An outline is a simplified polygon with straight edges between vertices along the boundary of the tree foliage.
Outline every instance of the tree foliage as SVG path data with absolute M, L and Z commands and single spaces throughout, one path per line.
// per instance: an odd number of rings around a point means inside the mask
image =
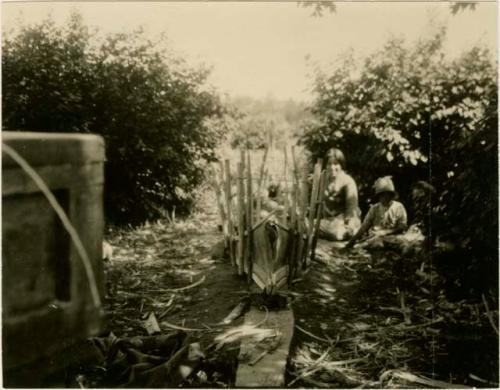
M 269 96 L 264 99 L 259 100 L 248 97 L 238 97 L 231 99 L 230 104 L 234 109 L 234 125 L 230 135 L 230 143 L 233 148 L 242 147 L 250 149 L 261 149 L 272 143 L 275 147 L 282 148 L 286 141 L 294 137 L 299 130 L 302 123 L 309 115 L 304 104 L 293 100 L 279 100 Z
M 330 1 L 316 0 L 309 0 L 305 1 L 297 1 L 298 6 L 305 8 L 313 8 L 312 16 L 319 17 L 323 16 L 326 10 L 329 13 L 336 13 L 337 8 L 336 7 L 335 1 L 331 0 Z M 478 1 L 464 1 L 463 0 L 456 2 L 451 2 L 449 5 L 450 10 L 453 15 L 455 15 L 462 11 L 470 9 L 471 10 L 475 10 L 476 6 L 478 5 Z
M 50 19 L 36 25 L 23 27 L 14 33 L 4 34 L 2 63 L 3 95 L 3 129 L 19 130 L 92 133 L 102 134 L 106 142 L 105 204 L 108 217 L 115 222 L 138 222 L 159 216 L 163 209 L 173 208 L 186 209 L 190 202 L 190 193 L 203 178 L 203 161 L 213 159 L 213 150 L 222 134 L 215 118 L 220 118 L 224 110 L 215 94 L 203 87 L 208 72 L 204 69 L 193 69 L 163 48 L 164 41 L 152 42 L 141 31 L 103 36 L 96 31 L 92 32 L 84 25 L 79 14 L 73 14 L 65 27 L 59 27 Z
M 350 57 L 337 69 L 328 75 L 318 73 L 315 84 L 316 99 L 312 109 L 316 119 L 305 128 L 301 141 L 315 157 L 323 157 L 330 147 L 339 147 L 347 154 L 348 168 L 360 184 L 362 199 L 368 199 L 373 192 L 370 187 L 376 177 L 389 174 L 394 177 L 404 202 L 411 207 L 410 194 L 411 185 L 421 179 L 429 182 L 438 190 L 432 201 L 432 227 L 435 234 L 448 237 L 476 253 L 488 253 L 493 256 L 490 260 L 495 261 L 498 234 L 497 217 L 497 122 L 497 83 L 496 66 L 487 50 L 475 47 L 455 60 L 446 60 L 442 48 L 445 31 L 441 31 L 430 38 L 419 41 L 413 48 L 409 48 L 400 40 L 392 39 L 380 50 L 358 64 Z
M 319 1 L 313 0 L 315 1 L 298 1 L 297 4 L 304 8 L 313 8 L 312 16 L 319 17 L 323 16 L 324 12 L 326 11 L 330 13 L 336 13 L 336 5 L 334 1 L 327 1 L 317 0 Z

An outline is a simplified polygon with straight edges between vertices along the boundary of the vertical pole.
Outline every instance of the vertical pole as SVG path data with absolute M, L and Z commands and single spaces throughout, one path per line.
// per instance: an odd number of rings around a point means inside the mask
M 231 183 L 232 181 L 230 169 L 230 163 L 229 159 L 225 159 L 225 175 L 226 179 L 225 184 L 225 197 L 227 208 L 227 212 L 229 240 L 229 250 L 231 262 L 233 266 L 236 264 L 234 256 L 233 244 L 233 240 L 234 230 L 232 218 L 231 188 Z
M 257 192 L 257 203 L 256 218 L 259 219 L 260 217 L 262 202 L 262 198 L 261 194 L 263 181 L 264 177 L 264 170 L 266 162 L 269 149 L 269 146 L 266 146 L 261 165 L 259 171 L 258 183 Z
M 306 267 L 309 263 L 309 250 L 311 249 L 312 241 L 312 237 L 314 229 L 314 220 L 316 213 L 317 202 L 322 163 L 319 160 L 314 167 L 313 185 L 309 204 L 308 227 L 308 239 L 305 256 L 306 256 Z
M 289 263 L 288 280 L 288 286 L 291 287 L 291 283 L 294 277 L 297 266 L 296 261 L 299 240 L 301 239 L 299 234 L 298 229 L 299 216 L 297 215 L 298 203 L 297 201 L 298 197 L 298 185 L 295 174 L 293 176 L 293 182 L 291 196 L 292 194 L 291 203 L 291 208 L 290 212 L 291 216 L 290 227 L 291 246 L 289 256 L 288 265 Z
M 321 176 L 319 188 L 318 201 L 318 205 L 317 209 L 316 218 L 315 228 L 313 232 L 311 251 L 310 259 L 312 260 L 314 257 L 316 247 L 319 233 L 319 229 L 323 210 L 323 202 L 325 189 L 327 185 L 328 176 L 326 171 L 322 171 Z
M 245 150 L 241 149 L 240 152 L 240 160 L 242 168 L 241 181 L 241 190 L 243 202 L 242 201 L 243 223 L 243 239 L 242 243 L 243 247 L 243 270 L 242 268 L 243 273 L 246 273 L 248 265 L 248 254 L 247 250 L 248 246 L 247 239 L 248 241 L 247 227 L 248 219 L 247 210 L 247 206 L 248 198 L 247 198 L 245 181 L 246 175 L 246 155 Z
M 247 171 L 246 169 L 247 177 L 247 206 L 246 231 L 247 229 L 246 238 L 247 245 L 246 266 L 247 279 L 250 284 L 252 280 L 252 276 L 253 246 L 252 227 L 254 222 L 253 213 L 253 205 L 252 182 L 252 174 L 251 167 L 250 152 L 247 151 Z
M 307 223 L 306 225 L 308 201 L 309 188 L 307 176 L 308 176 L 307 168 L 303 167 L 301 178 L 301 182 L 300 197 L 299 201 L 300 203 L 300 210 L 299 233 L 300 231 L 299 249 L 297 255 L 297 265 L 302 267 L 303 260 L 305 256 L 307 239 Z
M 244 268 L 245 242 L 245 233 L 244 210 L 244 197 L 243 174 L 243 165 L 240 161 L 237 165 L 238 172 L 237 195 L 238 221 L 238 252 L 237 261 L 238 275 L 242 275 Z
M 216 201 L 218 206 L 219 214 L 221 221 L 221 225 L 223 229 L 223 234 L 226 240 L 227 236 L 226 221 L 226 216 L 223 205 L 222 200 L 222 198 L 220 186 L 217 180 L 216 168 L 213 165 L 210 170 L 211 181 L 216 197 Z
M 284 210 L 282 218 L 283 224 L 284 226 L 288 226 L 288 216 L 290 205 L 288 194 L 289 190 L 288 185 L 288 162 L 287 151 L 285 146 L 283 150 L 284 152 L 284 173 L 283 180 L 284 178 L 283 202 Z

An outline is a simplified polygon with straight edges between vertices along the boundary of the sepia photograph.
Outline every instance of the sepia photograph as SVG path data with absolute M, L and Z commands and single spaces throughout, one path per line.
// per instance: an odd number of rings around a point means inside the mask
M 499 388 L 498 37 L 499 4 L 495 1 L 209 1 L 3 1 L 1 5 L 2 297 L 2 388 L 427 388 L 446 389 Z

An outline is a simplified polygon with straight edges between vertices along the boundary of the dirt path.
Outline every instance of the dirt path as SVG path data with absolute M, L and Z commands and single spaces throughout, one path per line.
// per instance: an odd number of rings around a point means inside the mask
M 109 316 L 107 332 L 111 331 L 118 337 L 147 336 L 145 322 L 153 313 L 161 330 L 165 332 L 183 328 L 192 340 L 201 343 L 202 348 L 209 346 L 215 336 L 225 330 L 219 323 L 223 320 L 248 292 L 248 284 L 235 274 L 233 267 L 222 257 L 223 253 L 219 250 L 214 251 L 222 236 L 218 229 L 218 217 L 213 208 L 200 203 L 200 212 L 183 221 L 162 221 L 131 230 L 110 231 L 109 240 L 114 249 L 113 259 L 105 264 L 107 284 L 106 310 Z M 216 374 L 212 382 L 207 381 L 205 385 L 212 387 L 230 387 L 234 379 L 237 350 L 233 349 L 228 355 L 223 355 L 208 364 L 217 366 L 212 368 L 212 374 Z M 209 193 L 205 200 L 209 206 L 212 200 Z M 231 325 L 238 325 L 242 320 L 237 318 Z
M 309 269 L 293 286 L 292 291 L 296 328 L 289 359 L 287 383 L 292 387 L 378 387 L 423 386 L 402 379 L 401 372 L 417 374 L 421 377 L 456 383 L 487 387 L 498 381 L 497 339 L 476 302 L 449 302 L 437 288 L 438 278 L 431 267 L 418 259 L 402 258 L 400 253 L 385 251 L 371 254 L 362 250 L 345 253 L 335 252 L 328 243 L 320 241 L 316 258 Z M 113 259 L 105 265 L 109 287 L 105 305 L 109 315 L 109 330 L 119 337 L 147 335 L 144 321 L 153 313 L 162 331 L 168 331 L 180 327 L 185 328 L 192 339 L 200 342 L 203 348 L 208 347 L 216 336 L 228 328 L 217 324 L 249 293 L 247 282 L 238 277 L 226 259 L 212 256 L 214 246 L 222 237 L 218 230 L 218 218 L 209 194 L 199 213 L 186 220 L 175 223 L 160 222 L 129 231 L 123 230 L 110 232 L 109 241 L 115 249 Z M 233 387 L 237 362 L 238 345 L 234 345 L 222 353 L 208 356 L 204 369 L 208 376 L 201 382 L 189 382 L 190 387 Z M 463 338 L 463 326 L 474 324 L 474 346 Z M 406 322 L 397 288 L 410 291 L 405 296 Z M 230 326 L 241 325 L 241 318 L 233 322 Z M 471 378 L 479 378 L 490 382 L 483 383 Z

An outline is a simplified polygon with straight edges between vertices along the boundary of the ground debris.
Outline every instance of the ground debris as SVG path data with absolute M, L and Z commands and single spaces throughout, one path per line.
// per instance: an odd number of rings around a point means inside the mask
M 213 325 L 225 317 L 238 302 L 238 296 L 233 292 L 247 286 L 228 272 L 230 265 L 223 259 L 211 259 L 211 247 L 222 238 L 217 229 L 218 216 L 202 203 L 210 203 L 210 192 L 205 191 L 209 196 L 201 200 L 200 206 L 201 212 L 194 212 L 189 218 L 181 219 L 170 216 L 165 220 L 147 223 L 135 228 L 109 228 L 105 238 L 113 248 L 113 256 L 103 264 L 106 276 L 105 307 L 107 314 L 107 326 L 102 333 L 111 335 L 92 340 L 97 345 L 101 345 L 100 356 L 105 364 L 82 367 L 78 373 L 83 384 L 89 383 L 91 387 L 173 387 L 179 386 L 225 388 L 233 386 L 238 351 L 223 347 L 216 351 L 209 347 L 221 326 Z M 171 368 L 170 374 L 165 374 L 166 364 L 181 348 L 197 342 L 204 356 L 197 366 L 190 363 Z M 177 342 L 170 335 L 189 335 L 190 341 Z M 67 382 L 80 387 L 75 381 L 76 375 Z M 237 326 L 240 320 L 236 318 L 231 323 Z
M 226 325 L 231 323 L 238 318 L 245 314 L 245 312 L 249 309 L 251 304 L 251 300 L 250 297 L 244 297 L 238 304 L 219 324 L 224 324 Z
M 144 320 L 144 327 L 149 335 L 162 332 L 155 315 L 152 311 L 148 316 L 146 320 L 145 322 Z
M 191 341 L 185 332 L 179 331 L 174 331 L 155 336 L 120 338 L 111 333 L 106 337 L 94 338 L 89 340 L 100 356 L 100 360 L 95 362 L 106 373 L 98 387 L 102 386 L 109 387 L 123 386 L 127 387 L 148 386 L 159 387 L 177 386 L 186 378 L 184 365 L 195 368 L 204 357 L 199 344 Z
M 420 236 L 401 241 L 388 240 L 388 245 L 380 249 L 355 248 L 351 251 L 344 251 L 320 241 L 318 256 L 312 270 L 296 288 L 302 299 L 293 302 L 297 322 L 294 346 L 290 356 L 288 387 L 323 387 L 336 388 L 359 387 L 387 388 L 402 387 L 430 387 L 434 384 L 451 384 L 457 388 L 465 385 L 498 382 L 498 372 L 492 367 L 490 371 L 474 362 L 469 356 L 478 353 L 475 347 L 488 348 L 488 342 L 498 345 L 497 322 L 490 320 L 498 315 L 498 311 L 492 310 L 481 299 L 454 301 L 445 295 L 444 280 L 425 252 L 420 250 L 417 244 L 422 242 Z M 474 369 L 481 372 L 483 381 L 472 382 L 469 373 Z M 328 364 L 336 361 L 352 361 L 339 369 Z M 328 357 L 323 357 L 321 364 L 315 363 L 324 351 L 331 347 Z M 396 372 L 385 377 L 380 380 L 380 374 Z M 490 347 L 491 358 L 495 359 L 495 351 Z M 304 360 L 304 350 L 312 355 Z M 489 300 L 496 303 L 491 293 Z M 477 355 L 475 362 L 483 361 Z M 468 367 L 461 361 L 467 359 Z M 418 375 L 409 372 L 422 373 Z
M 401 370 L 390 370 L 383 373 L 380 378 L 380 382 L 383 383 L 389 380 L 398 379 L 404 382 L 421 385 L 430 388 L 437 388 L 460 389 L 468 389 L 472 388 L 472 387 L 431 379 L 426 377 L 417 375 Z M 393 384 L 389 387 L 394 387 L 395 383 L 391 383 Z

